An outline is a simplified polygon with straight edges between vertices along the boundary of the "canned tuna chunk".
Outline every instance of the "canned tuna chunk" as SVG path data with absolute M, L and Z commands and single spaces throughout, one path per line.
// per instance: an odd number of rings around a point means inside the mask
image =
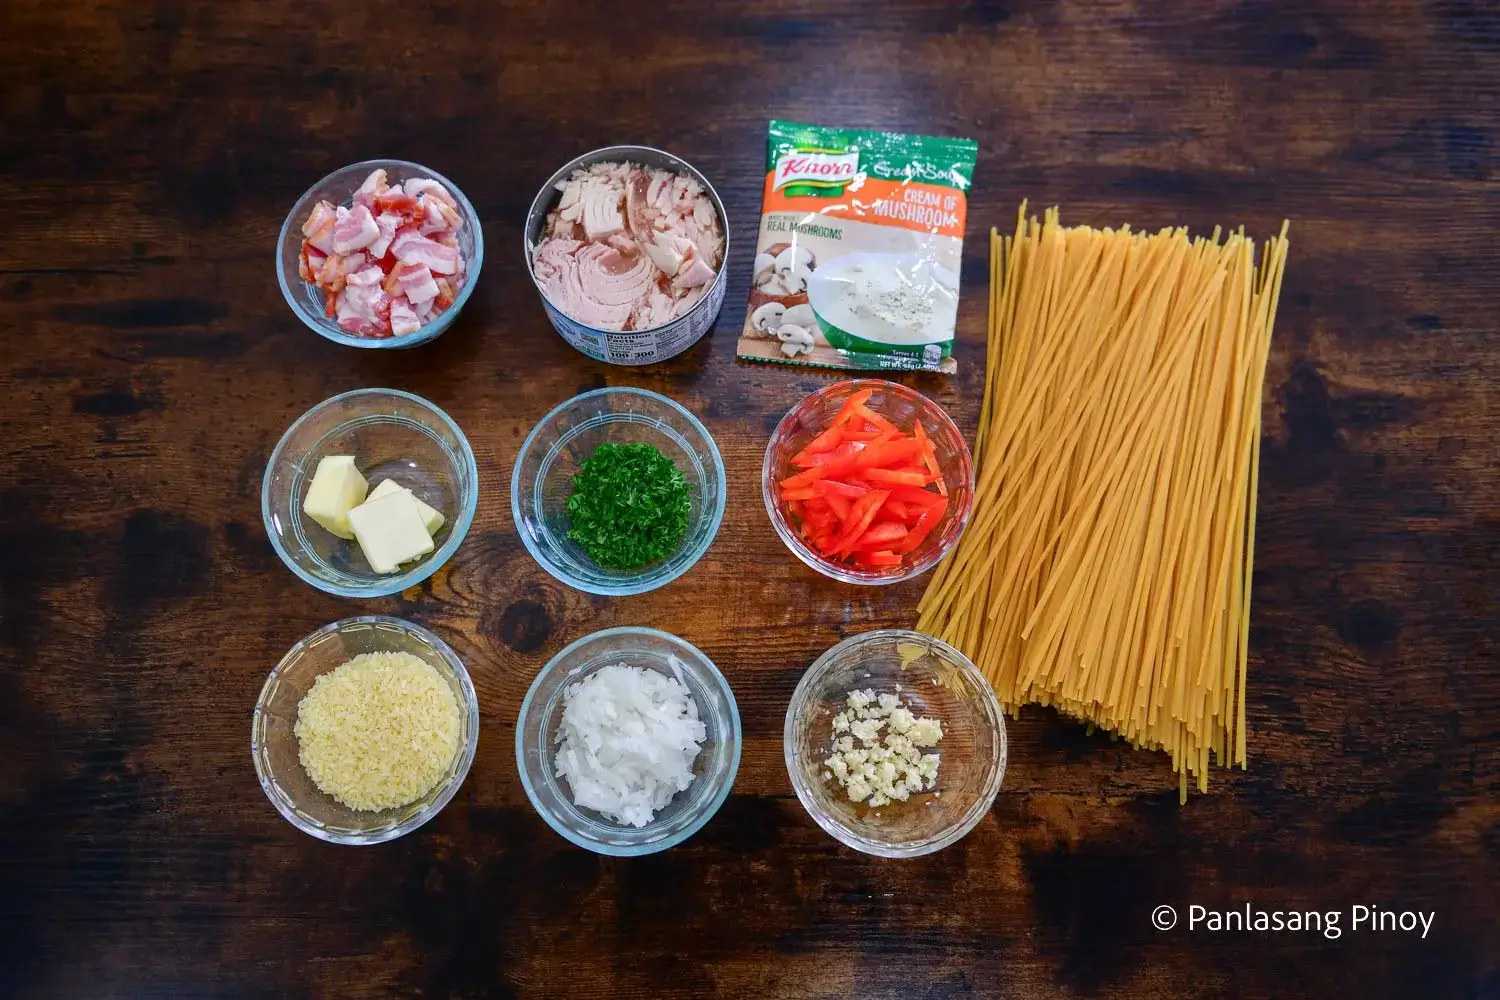
M 711 328 L 723 303 L 726 284 L 727 230 L 722 202 L 708 181 L 687 162 L 667 152 L 644 146 L 613 146 L 581 155 L 559 169 L 536 195 L 529 212 L 524 237 L 527 263 L 550 321 L 565 341 L 586 355 L 612 364 L 641 365 L 667 360 L 692 346 Z

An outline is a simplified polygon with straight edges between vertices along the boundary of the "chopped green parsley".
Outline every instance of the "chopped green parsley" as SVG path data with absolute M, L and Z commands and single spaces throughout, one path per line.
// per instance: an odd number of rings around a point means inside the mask
M 567 537 L 581 546 L 599 567 L 614 570 L 633 570 L 666 557 L 675 552 L 688 528 L 692 507 L 690 486 L 670 458 L 647 443 L 600 444 L 573 480 L 573 491 L 565 507 L 572 526 Z

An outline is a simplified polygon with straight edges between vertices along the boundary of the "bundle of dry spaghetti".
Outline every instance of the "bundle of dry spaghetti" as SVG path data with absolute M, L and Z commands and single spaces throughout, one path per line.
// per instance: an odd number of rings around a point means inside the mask
M 1221 763 L 1245 763 L 1245 681 L 1262 384 L 1287 248 L 1286 226 L 1260 250 L 1241 232 L 1191 239 L 1183 228 L 1152 233 L 1061 226 L 1055 207 L 1039 222 L 1022 207 L 1014 236 L 1001 238 L 993 231 L 988 371 L 976 450 L 976 499 L 970 526 L 921 599 L 919 629 L 956 644 L 980 667 L 1009 711 L 1029 702 L 1050 705 L 1144 747 L 1168 751 L 1185 795 L 1190 772 L 1203 790 L 1211 751 Z

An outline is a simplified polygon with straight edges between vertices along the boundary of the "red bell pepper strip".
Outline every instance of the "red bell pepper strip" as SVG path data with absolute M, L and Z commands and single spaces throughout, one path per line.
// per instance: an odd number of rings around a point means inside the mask
M 938 503 L 927 509 L 920 517 L 915 525 L 900 544 L 897 550 L 904 554 L 914 551 L 926 538 L 943 518 L 947 508 L 947 499 L 939 498 Z
M 864 471 L 864 477 L 873 483 L 910 486 L 920 488 L 928 483 L 928 477 L 923 473 L 874 468 Z
M 863 449 L 864 444 L 850 441 L 846 441 L 830 451 L 812 455 L 800 463 L 795 463 L 800 468 L 809 468 L 824 464 L 842 458 L 848 457 Z
M 859 540 L 859 548 L 863 549 L 872 548 L 884 548 L 889 547 L 889 543 L 900 541 L 908 535 L 908 529 L 903 525 L 889 521 L 882 521 L 872 525 Z
M 858 408 L 858 414 L 868 423 L 882 431 L 890 432 L 896 430 L 895 425 L 882 416 L 866 407 L 862 401 Z
M 835 519 L 835 514 L 822 497 L 817 497 L 804 503 L 805 512 L 804 519 L 810 523 L 831 522 Z
M 824 479 L 816 482 L 813 488 L 824 497 L 837 495 L 850 500 L 855 500 L 869 492 L 869 487 L 842 482 L 837 480 Z
M 873 389 L 864 389 L 856 393 L 847 400 L 835 416 L 831 425 L 833 427 L 841 427 L 850 421 L 864 409 L 864 405 L 873 395 Z
M 840 464 L 845 460 L 840 460 L 822 463 L 795 474 L 780 481 L 779 486 L 784 489 L 796 489 L 809 486 L 816 481 L 827 477 L 834 472 L 841 472 L 847 470 L 830 468 Z
M 874 520 L 890 493 L 884 490 L 872 490 L 855 502 L 844 534 L 840 539 L 833 554 L 841 559 L 854 549 L 862 536 Z
M 826 478 L 839 478 L 860 467 L 858 463 L 864 451 L 857 451 L 816 465 L 779 482 L 782 487 L 794 489 L 809 485 L 818 480 Z
M 869 444 L 858 454 L 858 463 L 860 468 L 889 468 L 913 465 L 913 461 L 921 454 L 922 446 L 917 440 L 908 438 L 903 440 L 876 441 Z
M 892 489 L 892 497 L 910 505 L 917 505 L 924 509 L 934 506 L 943 500 L 942 496 L 925 489 L 900 486 Z
M 846 524 L 849 520 L 854 501 L 844 496 L 836 494 L 831 494 L 819 498 L 825 502 L 842 524 Z
M 936 450 L 920 421 L 916 421 L 914 428 L 915 438 L 923 444 L 925 464 L 928 470 L 934 477 L 940 496 L 948 497 L 948 489 L 939 463 L 936 456 Z
M 844 442 L 845 438 L 845 429 L 838 425 L 832 425 L 819 434 L 792 458 L 792 463 L 801 466 L 805 466 L 810 458 L 815 455 L 831 451 Z
M 867 405 L 875 390 L 862 390 L 846 400 L 830 423 L 791 459 L 792 473 L 779 481 L 779 491 L 805 542 L 826 558 L 868 567 L 897 566 L 935 531 L 948 511 L 948 489 L 934 443 L 918 420 L 908 433 Z

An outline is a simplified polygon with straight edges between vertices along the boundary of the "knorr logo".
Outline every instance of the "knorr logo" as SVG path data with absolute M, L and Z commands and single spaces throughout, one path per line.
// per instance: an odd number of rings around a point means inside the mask
M 843 193 L 844 187 L 855 179 L 858 172 L 859 152 L 857 148 L 842 150 L 798 147 L 782 156 L 776 164 L 772 190 L 786 188 L 786 195 L 836 196 Z

